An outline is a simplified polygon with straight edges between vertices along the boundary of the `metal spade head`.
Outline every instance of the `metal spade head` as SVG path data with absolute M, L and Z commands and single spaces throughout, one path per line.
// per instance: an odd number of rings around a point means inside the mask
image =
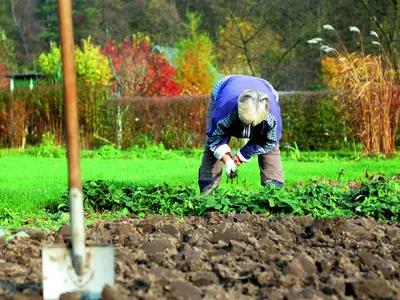
M 81 295 L 81 299 L 101 299 L 102 292 L 105 285 L 114 286 L 114 253 L 112 245 L 102 244 L 89 245 L 85 247 L 86 256 L 85 263 L 82 269 L 81 275 L 78 275 L 73 265 L 72 258 L 73 256 L 71 247 L 63 244 L 59 245 L 44 245 L 42 251 L 43 296 L 44 300 L 58 300 L 63 293 L 71 292 L 75 292 Z

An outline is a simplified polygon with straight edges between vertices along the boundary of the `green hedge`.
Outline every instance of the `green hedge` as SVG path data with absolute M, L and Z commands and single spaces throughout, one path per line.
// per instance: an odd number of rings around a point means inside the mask
M 80 129 L 82 149 L 94 149 L 107 144 L 117 144 L 119 127 L 122 133 L 121 146 L 125 149 L 138 144 L 158 143 L 162 142 L 167 149 L 181 149 L 202 148 L 205 142 L 206 112 L 209 95 L 189 97 L 175 97 L 167 98 L 163 97 L 105 100 L 107 91 L 104 87 L 79 87 L 78 92 L 78 100 Z M 55 86 L 38 86 L 32 90 L 24 89 L 18 89 L 11 93 L 7 91 L 0 91 L 0 148 L 17 147 L 26 147 L 39 144 L 43 134 L 50 132 L 55 135 L 56 144 L 63 144 L 64 136 L 62 87 Z M 353 141 L 351 133 L 335 103 L 339 96 L 321 92 L 284 95 L 279 96 L 283 120 L 283 137 L 280 145 L 298 146 L 300 150 L 333 150 L 349 148 Z
M 99 138 L 117 143 L 118 121 L 118 106 L 120 111 L 122 127 L 122 148 L 128 148 L 134 144 L 158 143 L 162 142 L 167 149 L 190 149 L 203 147 L 205 139 L 206 116 L 206 112 L 209 96 L 198 96 L 196 97 L 156 97 L 150 98 L 138 97 L 133 99 L 113 100 L 109 100 L 105 101 L 103 115 L 107 115 L 107 121 L 105 125 L 99 133 Z
M 281 141 L 281 145 L 289 144 L 293 147 L 295 142 L 301 150 L 335 150 L 349 148 L 349 142 L 353 140 L 351 133 L 339 109 L 335 104 L 335 101 L 340 101 L 340 96 L 336 94 L 332 94 L 325 92 L 305 92 L 300 94 L 284 95 L 280 95 L 280 100 L 281 112 L 283 120 L 283 137 Z M 334 100 L 335 97 L 339 99 Z
M 48 86 L 37 86 L 32 90 L 24 88 L 19 88 L 12 92 L 0 90 L 0 147 L 5 148 L 10 148 L 27 147 L 32 145 L 36 145 L 41 142 L 43 134 L 50 132 L 55 135 L 55 142 L 58 144 L 63 144 L 64 138 L 64 114 L 63 95 L 62 88 L 58 85 L 50 85 Z M 78 104 L 81 141 L 83 148 L 90 148 L 94 146 L 94 135 L 102 125 L 103 117 L 100 113 L 101 109 L 104 105 L 107 90 L 103 87 L 93 87 L 86 87 L 78 89 Z

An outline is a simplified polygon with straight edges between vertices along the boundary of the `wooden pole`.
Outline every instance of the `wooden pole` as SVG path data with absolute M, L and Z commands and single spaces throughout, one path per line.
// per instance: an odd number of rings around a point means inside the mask
M 64 89 L 64 98 L 66 125 L 66 131 L 69 183 L 69 188 L 82 188 L 80 166 L 80 146 L 79 131 L 78 114 L 77 101 L 76 78 L 74 51 L 74 39 L 72 19 L 72 5 L 70 0 L 59 0 L 59 12 L 61 36 L 61 46 L 62 62 Z
M 79 130 L 77 100 L 76 79 L 74 52 L 74 45 L 72 15 L 72 7 L 71 0 L 58 0 L 59 8 L 61 39 L 62 66 L 63 72 L 65 113 L 68 167 L 69 201 L 71 224 L 72 258 L 72 262 L 75 270 L 78 275 L 82 275 L 86 259 L 83 200 L 82 189 L 80 166 L 80 149 Z

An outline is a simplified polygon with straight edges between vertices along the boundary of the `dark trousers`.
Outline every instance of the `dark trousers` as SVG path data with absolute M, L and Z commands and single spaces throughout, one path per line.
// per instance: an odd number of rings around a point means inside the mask
M 198 182 L 201 193 L 206 194 L 210 193 L 218 187 L 220 183 L 222 175 L 223 163 L 215 158 L 209 147 L 205 146 L 201 164 L 199 170 L 199 175 Z M 271 184 L 271 183 L 281 187 L 284 182 L 284 178 L 279 147 L 267 153 L 258 156 L 258 161 L 260 172 L 261 185 Z

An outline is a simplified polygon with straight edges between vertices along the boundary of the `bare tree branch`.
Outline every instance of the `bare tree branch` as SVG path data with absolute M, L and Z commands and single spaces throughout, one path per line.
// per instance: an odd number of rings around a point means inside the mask
M 293 50 L 294 50 L 299 43 L 300 43 L 301 39 L 298 39 L 290 48 L 285 51 L 283 55 L 278 58 L 278 62 L 276 64 L 274 68 L 273 73 L 270 80 L 272 84 L 274 84 L 274 80 L 278 72 L 280 64 L 284 61 L 285 57 Z
M 248 40 L 245 39 L 243 31 L 241 29 L 240 25 L 237 20 L 237 19 L 233 13 L 230 9 L 228 5 L 228 1 L 226 0 L 223 1 L 224 7 L 234 22 L 238 30 L 243 46 L 243 48 L 247 63 L 250 69 L 253 76 L 255 76 L 255 74 L 250 57 L 249 50 L 247 47 Z

